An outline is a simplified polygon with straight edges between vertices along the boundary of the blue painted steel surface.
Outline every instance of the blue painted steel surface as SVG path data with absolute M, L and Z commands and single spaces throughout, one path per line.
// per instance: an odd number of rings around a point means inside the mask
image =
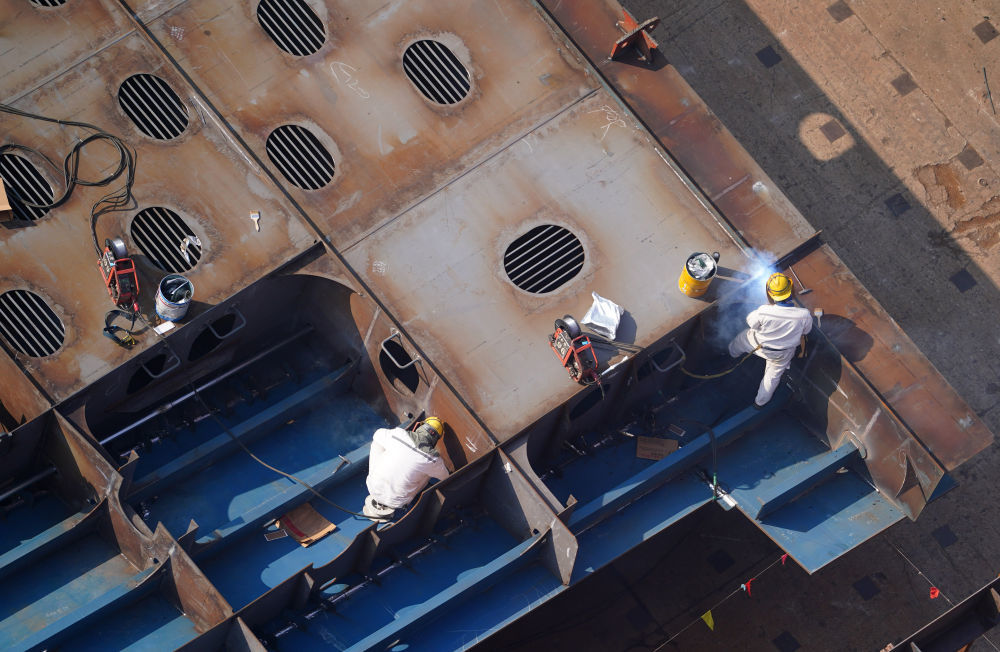
M 904 518 L 904 514 L 889 503 L 869 484 L 854 473 L 844 473 L 835 475 L 805 495 L 758 522 L 762 530 L 809 572 L 814 572 L 856 546 Z
M 74 515 L 73 510 L 51 494 L 40 498 L 30 505 L 23 505 L 7 513 L 0 528 L 0 570 L 4 565 L 4 560 L 7 553 L 26 543 L 51 536 L 53 530 L 63 525 L 67 530 L 73 521 L 83 517 L 79 514 Z
M 176 648 L 193 639 L 198 633 L 193 623 L 159 594 L 151 594 L 124 608 L 106 614 L 80 635 L 67 637 L 60 642 L 59 649 L 69 652 L 102 652 L 108 650 L 110 641 L 114 641 L 115 649 L 135 651 L 143 650 L 156 651 Z
M 294 649 L 307 649 L 335 640 L 342 649 L 368 649 L 380 642 L 387 642 L 416 626 L 424 620 L 438 617 L 457 599 L 483 589 L 484 583 L 497 582 L 518 565 L 532 560 L 536 557 L 529 550 L 534 540 L 519 542 L 488 517 L 483 517 L 445 540 L 433 550 L 408 561 L 405 568 L 386 574 L 377 585 L 369 584 L 332 611 L 323 613 L 310 623 L 309 631 L 295 631 L 284 640 Z
M 788 502 L 760 525 L 770 535 L 782 531 L 781 544 L 807 568 L 840 554 L 903 516 L 853 474 L 835 474 L 854 454 L 853 446 L 830 452 L 797 423 L 779 414 L 779 402 L 764 411 L 742 410 L 715 428 L 720 480 L 733 484 L 733 497 L 745 502 L 764 495 L 769 503 Z M 624 454 L 635 455 L 628 439 L 594 454 L 574 459 L 554 483 L 564 492 L 593 492 L 598 483 L 586 483 L 587 478 L 618 478 L 608 466 L 615 462 L 634 468 L 636 473 L 579 505 L 569 523 L 580 547 L 570 585 L 580 581 L 642 541 L 658 533 L 714 499 L 703 475 L 710 466 L 711 439 L 705 432 L 659 462 L 631 463 Z M 407 608 L 391 607 L 399 620 L 367 637 L 354 650 L 399 640 L 411 650 L 463 649 L 511 622 L 566 589 L 551 572 L 539 563 L 530 563 L 485 586 L 458 584 L 434 599 Z M 420 576 L 401 571 L 403 578 L 394 588 L 385 582 L 378 590 L 366 588 L 365 598 L 353 595 L 335 609 L 341 626 L 325 625 L 295 631 L 290 639 L 300 649 L 320 649 L 332 641 L 345 646 L 356 639 L 345 637 L 345 630 L 354 631 L 367 614 L 371 625 L 372 613 L 396 588 L 396 595 L 414 590 Z M 452 604 L 455 591 L 470 592 L 459 604 Z M 450 605 L 445 619 L 435 611 L 444 602 Z M 837 497 L 848 499 L 835 511 Z
M 49 550 L 60 546 L 60 538 L 70 531 L 86 517 L 87 513 L 80 512 L 25 540 L 15 547 L 0 556 L 0 580 L 20 567 L 43 555 Z M 4 524 L 5 528 L 9 523 L 12 530 L 16 529 L 16 520 L 9 517 Z
M 437 620 L 414 632 L 404 641 L 411 650 L 439 650 L 466 649 L 567 589 L 543 566 L 535 564 L 515 572 L 503 582 L 449 610 L 447 620 Z M 649 493 L 608 519 L 598 523 L 579 536 L 580 550 L 573 576 L 574 584 L 611 562 L 630 548 L 664 530 L 701 507 L 713 502 L 711 489 L 693 473 L 682 473 Z M 599 497 L 593 503 L 605 503 L 605 497 Z
M 15 649 L 28 649 L 87 621 L 126 597 L 135 586 L 155 569 L 140 572 L 121 556 L 118 551 L 95 533 L 73 541 L 57 552 L 49 555 L 44 562 L 27 566 L 5 579 L 6 590 L 0 593 L 0 614 L 7 614 L 0 624 L 0 639 Z
M 749 518 L 759 518 L 781 507 L 844 466 L 857 455 L 857 449 L 851 444 L 846 444 L 835 451 L 830 451 L 828 447 L 806 431 L 799 423 L 786 415 L 779 415 L 755 432 L 754 436 L 737 442 L 727 449 L 719 467 L 719 478 L 739 507 Z
M 159 469 L 148 464 L 142 495 L 150 503 L 151 519 L 181 532 L 193 517 L 201 527 L 193 555 L 210 582 L 237 611 L 301 571 L 327 565 L 373 526 L 369 520 L 346 514 L 316 498 L 301 485 L 263 468 L 207 422 L 174 461 L 161 454 Z M 281 640 L 290 649 L 371 649 L 401 640 L 415 650 L 460 649 L 505 626 L 567 588 L 540 560 L 547 531 L 521 542 L 483 512 L 449 536 L 432 535 L 420 553 L 381 574 L 386 559 L 374 563 L 379 577 L 310 619 L 308 627 L 291 629 Z M 719 481 L 748 515 L 766 514 L 759 525 L 807 569 L 815 569 L 902 517 L 856 475 L 834 473 L 853 457 L 853 446 L 831 451 L 780 410 L 789 395 L 784 388 L 765 410 L 741 409 L 714 426 Z M 619 436 L 581 456 L 572 455 L 547 482 L 562 500 L 571 494 L 581 500 L 567 523 L 580 545 L 569 583 L 571 587 L 633 547 L 714 500 L 706 477 L 711 474 L 713 445 L 710 435 L 691 425 L 684 414 L 725 414 L 728 406 L 716 396 L 694 398 L 669 419 L 687 426 L 680 449 L 657 462 L 635 458 L 635 440 Z M 135 649 L 183 645 L 198 635 L 193 623 L 148 585 L 135 589 L 137 582 L 157 569 L 139 573 L 116 552 L 91 534 L 72 558 L 47 549 L 43 563 L 14 573 L 14 578 L 47 589 L 25 595 L 24 608 L 0 601 L 0 612 L 14 615 L 0 624 L 0 639 L 24 646 L 54 638 L 69 640 L 68 649 L 93 649 L 94 636 L 105 635 Z M 231 428 L 264 460 L 305 480 L 331 501 L 355 509 L 363 503 L 370 433 L 385 422 L 371 407 L 336 384 L 339 371 L 247 404 L 228 417 Z M 306 500 L 338 527 L 335 532 L 307 548 L 287 537 L 268 542 L 263 535 L 269 522 Z M 79 605 L 56 623 L 42 623 L 37 631 L 21 625 L 66 603 Z M 4 555 L 28 555 L 48 537 L 58 537 L 62 522 Z M 343 589 L 363 581 L 360 575 L 337 578 Z M 418 540 L 400 545 L 399 559 L 422 543 Z M 275 632 L 281 623 L 272 623 L 263 630 Z
M 713 443 L 707 432 L 674 453 L 651 465 L 614 489 L 605 493 L 601 498 L 576 509 L 568 524 L 575 533 L 583 530 L 659 485 L 697 463 L 706 455 L 711 454 Z M 763 410 L 745 408 L 714 428 L 716 447 L 721 447 L 740 436 L 747 429 L 759 423 L 780 407 L 788 395 L 784 393 L 774 398 Z
M 235 609 L 241 608 L 303 568 L 311 565 L 318 566 L 326 563 L 341 553 L 358 534 L 372 525 L 370 520 L 343 513 L 317 499 L 309 503 L 338 527 L 335 532 L 309 547 L 303 547 L 290 536 L 270 541 L 265 540 L 264 531 L 258 524 L 263 518 L 245 521 L 246 527 L 236 527 L 235 541 L 221 550 L 210 549 L 210 555 L 199 563 L 205 573 Z M 325 497 L 340 505 L 358 508 L 367 494 L 361 476 L 355 475 L 351 484 L 336 485 L 322 492 Z M 266 518 L 280 517 L 291 501 L 287 501 L 281 509 L 269 511 Z M 307 491 L 293 491 L 301 499 Z
M 191 430 L 181 430 L 173 436 L 160 441 L 149 453 L 143 451 L 140 455 L 130 496 L 132 500 L 144 499 L 165 485 L 178 481 L 239 450 L 238 445 L 211 419 L 207 419 Z M 343 369 L 319 378 L 294 392 L 294 386 L 283 386 L 269 395 L 267 400 L 237 405 L 231 415 L 221 418 L 233 434 L 246 445 L 296 417 L 309 402 L 321 396 L 323 392 L 332 392 L 333 386 L 343 373 Z

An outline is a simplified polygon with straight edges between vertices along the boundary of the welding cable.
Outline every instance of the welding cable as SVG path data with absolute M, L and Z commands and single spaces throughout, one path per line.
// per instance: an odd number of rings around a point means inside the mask
M 642 347 L 630 344 L 620 341 L 608 338 L 589 330 L 583 331 L 583 333 L 589 336 L 591 340 L 594 344 L 600 345 L 631 353 L 638 353 L 642 351 Z
M 48 210 L 60 206 L 68 200 L 76 186 L 96 187 L 108 185 L 125 174 L 125 180 L 122 187 L 100 198 L 91 208 L 91 231 L 96 253 L 101 256 L 102 251 L 96 232 L 96 223 L 99 216 L 111 211 L 124 210 L 133 204 L 132 188 L 134 184 L 137 153 L 118 137 L 94 125 L 82 122 L 52 118 L 31 113 L 0 103 L 0 112 L 31 119 L 88 130 L 92 132 L 74 145 L 64 158 L 62 172 L 64 192 L 48 204 L 37 204 L 19 198 L 26 207 Z M 118 163 L 115 169 L 103 178 L 92 180 L 83 179 L 78 175 L 82 151 L 87 145 L 99 141 L 106 142 L 114 148 L 118 156 Z M 22 151 L 35 154 L 55 170 L 59 170 L 56 164 L 43 153 L 34 148 L 17 144 L 9 143 L 0 146 L 0 155 L 13 151 Z
M 595 345 L 602 345 L 606 347 L 632 353 L 638 353 L 642 351 L 642 347 L 629 344 L 616 340 L 609 339 L 591 331 L 585 331 Z M 696 379 L 707 380 L 719 378 L 731 373 L 757 351 L 762 347 L 759 345 L 754 349 L 745 355 L 732 367 L 722 372 L 711 374 L 698 374 L 686 369 L 683 365 L 683 361 L 686 360 L 686 355 L 682 355 L 682 362 L 680 369 L 684 374 Z
M 688 376 L 696 379 L 707 380 L 719 378 L 728 375 L 734 371 L 757 351 L 763 347 L 758 344 L 754 349 L 743 356 L 737 363 L 727 370 L 713 374 L 699 374 L 689 371 L 683 364 L 686 359 L 686 354 L 682 354 L 681 361 L 680 371 Z
M 216 412 L 203 397 L 193 381 L 186 380 L 187 386 L 215 422 L 245 453 L 262 466 L 300 485 L 309 491 L 322 501 L 331 506 L 345 513 L 366 519 L 370 518 L 365 514 L 352 511 L 330 500 L 324 496 L 308 483 L 292 474 L 288 473 L 269 464 L 258 457 L 232 432 L 218 416 Z M 175 357 L 180 358 L 166 337 L 157 331 L 153 326 L 142 314 L 137 312 L 136 317 L 140 320 L 163 342 L 166 347 Z
M 120 309 L 114 309 L 107 312 L 105 316 L 105 326 L 102 332 L 104 336 L 108 337 L 124 348 L 130 348 L 136 344 L 134 337 L 137 313 Z M 117 317 L 124 317 L 131 320 L 130 326 L 126 328 L 122 326 L 115 325 L 113 322 Z

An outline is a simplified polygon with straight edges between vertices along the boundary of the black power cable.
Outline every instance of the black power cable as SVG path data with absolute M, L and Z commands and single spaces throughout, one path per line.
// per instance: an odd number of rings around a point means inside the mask
M 241 449 L 255 461 L 266 468 L 302 486 L 323 502 L 347 514 L 365 519 L 370 518 L 365 514 L 352 511 L 330 500 L 305 481 L 292 474 L 288 473 L 269 464 L 258 457 L 241 441 L 217 415 L 217 411 L 209 405 L 193 381 L 185 378 L 185 383 L 213 420 Z M 165 336 L 158 332 L 148 320 L 140 313 L 135 313 L 136 317 L 147 326 L 174 356 L 181 359 Z
M 91 232 L 97 256 L 103 253 L 96 232 L 97 218 L 108 212 L 126 209 L 135 204 L 132 193 L 135 177 L 136 153 L 120 138 L 94 125 L 82 122 L 52 118 L 31 113 L 0 103 L 0 112 L 24 118 L 37 120 L 87 130 L 91 133 L 76 143 L 64 157 L 62 171 L 64 191 L 49 204 L 39 204 L 21 200 L 28 207 L 48 210 L 59 206 L 69 200 L 76 186 L 96 187 L 108 185 L 125 174 L 124 186 L 101 197 L 91 208 Z M 118 154 L 118 163 L 113 172 L 100 179 L 90 180 L 79 177 L 80 160 L 84 148 L 94 142 L 104 142 L 111 145 Z M 12 143 L 0 144 L 0 154 L 15 151 L 21 151 L 36 154 L 57 172 L 59 167 L 43 153 L 33 147 Z
M 118 137 L 92 124 L 75 121 L 56 119 L 31 113 L 0 103 L 0 112 L 31 119 L 88 130 L 93 132 L 75 144 L 63 160 L 63 180 L 65 189 L 61 195 L 48 204 L 38 204 L 24 201 L 25 205 L 33 208 L 48 209 L 58 207 L 69 199 L 76 186 L 106 186 L 126 173 L 125 181 L 122 187 L 100 198 L 91 208 L 91 232 L 96 254 L 101 257 L 103 251 L 96 233 L 97 219 L 105 213 L 128 208 L 134 201 L 132 190 L 135 178 L 136 152 Z M 112 173 L 100 179 L 90 180 L 80 178 L 79 173 L 80 160 L 84 147 L 91 143 L 105 141 L 115 148 L 119 156 L 118 165 Z M 347 509 L 329 500 L 309 484 L 293 475 L 268 464 L 251 452 L 222 421 L 190 380 L 187 385 L 211 417 L 242 450 L 261 465 L 301 485 L 324 502 L 345 513 L 363 518 L 368 516 Z M 141 313 L 119 310 L 108 312 L 104 333 L 125 347 L 134 344 L 132 326 L 127 329 L 113 326 L 110 322 L 116 316 L 130 317 L 133 325 L 136 319 L 142 321 L 164 344 L 169 351 L 180 359 L 167 340 Z M 17 144 L 9 143 L 0 146 L 0 154 L 19 150 L 36 154 L 54 169 L 59 169 L 45 154 L 33 148 Z M 119 336 L 117 331 L 123 331 L 126 336 Z

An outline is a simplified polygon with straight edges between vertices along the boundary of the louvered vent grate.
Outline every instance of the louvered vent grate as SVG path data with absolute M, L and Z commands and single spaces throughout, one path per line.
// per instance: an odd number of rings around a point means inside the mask
M 0 295 L 0 332 L 9 344 L 20 353 L 34 357 L 44 357 L 52 354 L 60 348 L 64 340 L 65 330 L 61 321 L 41 297 L 32 292 L 24 290 L 12 290 Z
M 31 0 L 31 4 L 32 4 L 38 7 L 46 7 L 48 8 L 60 6 L 65 4 L 67 0 Z
M 53 201 L 52 189 L 38 171 L 29 161 L 22 157 L 10 154 L 0 155 L 0 175 L 3 179 L 10 204 L 15 218 L 21 220 L 36 220 L 47 214 L 49 209 L 30 206 L 25 204 L 47 205 Z
M 198 262 L 202 254 L 201 242 L 183 219 L 171 210 L 161 207 L 151 207 L 139 212 L 131 222 L 131 235 L 133 240 L 143 253 L 158 267 L 168 272 L 177 273 L 189 270 Z
M 118 93 L 118 100 L 123 110 L 141 132 L 152 138 L 166 140 L 179 136 L 188 126 L 188 114 L 187 109 L 173 89 L 163 80 L 155 76 L 147 74 L 138 74 L 130 77 L 123 82 Z
M 315 135 L 308 130 L 298 125 L 284 125 L 274 130 L 266 141 L 266 150 L 269 158 L 287 180 L 298 187 L 309 190 L 315 190 L 321 188 L 330 182 L 334 176 L 335 168 L 333 157 L 323 146 Z
M 283 51 L 298 56 L 304 56 L 317 52 L 325 41 L 326 35 L 323 23 L 304 0 L 261 0 L 257 9 L 257 17 L 262 28 Z
M 407 48 L 403 56 L 403 65 L 406 75 L 427 99 L 439 104 L 454 104 L 466 97 L 470 88 L 470 80 L 468 71 L 449 48 L 435 40 L 422 40 L 414 43 Z
M 576 236 L 565 228 L 555 225 L 543 225 L 534 228 L 514 241 L 508 248 L 504 256 L 504 268 L 511 281 L 520 288 L 528 292 L 539 294 L 550 292 L 572 279 L 582 268 L 585 256 L 582 244 Z

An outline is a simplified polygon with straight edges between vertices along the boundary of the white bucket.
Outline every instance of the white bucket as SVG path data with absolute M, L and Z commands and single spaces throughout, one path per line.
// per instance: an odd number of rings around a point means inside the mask
M 169 321 L 178 321 L 184 318 L 189 307 L 194 291 L 193 284 L 183 276 L 176 274 L 171 274 L 166 276 L 160 281 L 155 298 L 155 312 L 161 319 Z

